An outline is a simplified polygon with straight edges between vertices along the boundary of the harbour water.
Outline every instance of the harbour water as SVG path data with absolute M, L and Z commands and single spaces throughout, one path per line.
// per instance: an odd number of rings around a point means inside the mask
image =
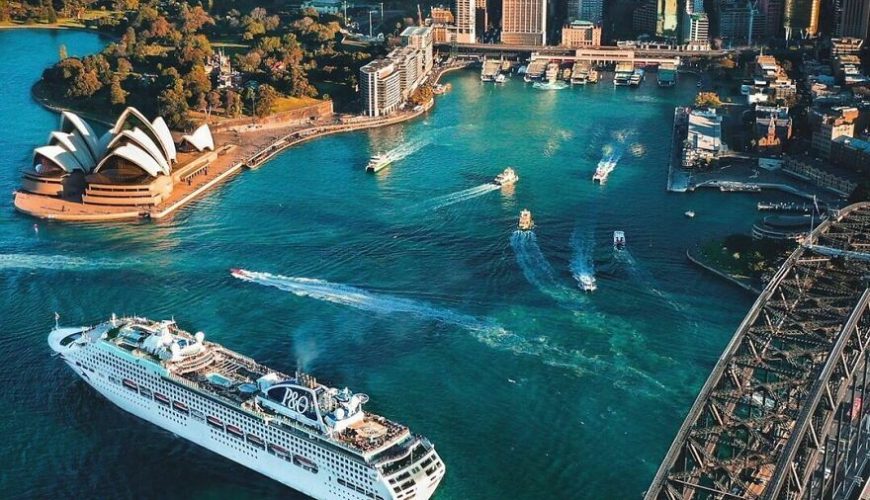
M 690 101 L 696 89 L 690 77 L 665 90 L 649 80 L 638 89 L 615 88 L 609 83 L 542 93 L 515 79 L 503 85 L 481 84 L 475 71 L 445 77 L 453 86 L 425 119 L 388 128 L 321 139 L 284 152 L 262 168 L 244 173 L 166 222 L 116 225 L 69 225 L 36 221 L 13 212 L 10 196 L 31 153 L 57 122 L 29 98 L 29 87 L 65 44 L 70 54 L 89 54 L 102 44 L 93 34 L 0 30 L 0 193 L 0 307 L 0 377 L 4 380 L 0 483 L 4 497 L 161 498 L 298 498 L 282 486 L 123 413 L 104 400 L 50 356 L 45 340 L 56 310 L 65 324 L 94 323 L 114 313 L 176 318 L 181 325 L 286 372 L 300 365 L 325 381 L 372 395 L 371 409 L 400 421 L 432 439 L 449 469 L 437 498 L 636 498 L 643 492 L 704 379 L 751 303 L 752 297 L 697 270 L 686 261 L 685 248 L 711 238 L 749 229 L 758 195 L 706 192 L 678 195 L 665 192 L 673 106 Z M 362 168 L 373 152 L 396 150 L 397 161 L 374 176 Z M 480 188 L 508 165 L 515 167 L 521 180 L 513 188 Z M 595 271 L 598 291 L 584 295 L 571 273 L 578 265 Z M 620 157 L 605 187 L 590 179 L 600 159 Z M 533 234 L 515 234 L 517 214 L 530 208 L 537 223 Z M 231 278 L 231 266 L 266 273 L 251 283 Z M 625 230 L 628 251 L 615 257 L 611 239 L 613 230 Z

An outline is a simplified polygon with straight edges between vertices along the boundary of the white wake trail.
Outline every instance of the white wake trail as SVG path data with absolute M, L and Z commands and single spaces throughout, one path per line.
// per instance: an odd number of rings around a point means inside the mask
M 547 338 L 527 339 L 500 326 L 493 320 L 486 318 L 478 318 L 420 301 L 371 292 L 357 287 L 311 278 L 282 276 L 263 272 L 240 271 L 232 273 L 237 279 L 290 292 L 301 297 L 307 297 L 381 314 L 403 313 L 460 327 L 470 332 L 475 339 L 487 346 L 516 354 L 536 357 L 547 365 L 570 370 L 579 375 L 591 373 L 602 373 L 610 375 L 614 368 L 623 375 L 626 383 L 632 382 L 645 384 L 657 391 L 663 390 L 663 386 L 653 378 L 642 373 L 629 373 L 620 367 L 596 357 L 591 357 L 580 351 L 550 344 Z
M 579 232 L 575 229 L 572 239 L 573 255 L 570 264 L 570 269 L 575 279 L 578 283 L 582 283 L 581 278 L 585 276 L 595 278 L 595 271 L 592 253 L 593 247 L 593 242 L 591 237 L 581 238 Z
M 423 206 L 426 210 L 437 210 L 451 205 L 469 200 L 500 189 L 499 185 L 492 183 L 487 183 L 478 186 L 449 194 L 434 198 L 424 203 Z
M 540 249 L 534 232 L 517 230 L 511 236 L 511 245 L 514 250 L 517 262 L 527 280 L 546 295 L 566 306 L 573 306 L 580 302 L 585 301 L 585 297 L 579 295 L 559 282 L 556 277 L 555 271 Z
M 100 269 L 107 269 L 123 267 L 130 264 L 129 262 L 104 259 L 89 259 L 85 258 L 59 255 L 17 254 L 0 254 L 0 270 L 15 269 L 23 269 L 36 270 L 40 269 L 51 270 L 77 270 Z

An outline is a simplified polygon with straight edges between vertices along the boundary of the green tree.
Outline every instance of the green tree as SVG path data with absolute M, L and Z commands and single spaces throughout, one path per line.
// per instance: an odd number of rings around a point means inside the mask
M 169 126 L 178 129 L 184 129 L 188 124 L 187 111 L 189 110 L 182 79 L 175 79 L 175 81 L 161 92 L 158 98 L 158 112 L 167 122 Z
M 8 0 L 0 0 L 0 22 L 7 22 L 11 20 L 11 15 L 10 8 Z
M 113 106 L 118 107 L 124 106 L 126 103 L 126 98 L 128 94 L 122 87 L 120 78 L 116 75 L 112 80 L 110 88 L 110 102 Z
M 232 90 L 227 90 L 225 97 L 225 110 L 226 116 L 233 118 L 241 115 L 243 107 L 241 96 L 236 92 Z
M 723 105 L 717 93 L 711 92 L 699 92 L 695 99 L 695 106 L 700 107 L 719 108 Z
M 221 106 L 221 97 L 219 92 L 213 90 L 208 93 L 206 97 L 207 101 L 207 116 L 210 116 L 212 112 Z

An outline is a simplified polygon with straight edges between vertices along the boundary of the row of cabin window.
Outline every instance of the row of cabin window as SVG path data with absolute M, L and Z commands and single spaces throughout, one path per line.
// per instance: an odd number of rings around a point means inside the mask
M 349 481 L 347 481 L 341 478 L 337 479 L 338 484 L 367 496 L 370 498 L 378 500 L 383 500 L 383 497 L 365 489 Z

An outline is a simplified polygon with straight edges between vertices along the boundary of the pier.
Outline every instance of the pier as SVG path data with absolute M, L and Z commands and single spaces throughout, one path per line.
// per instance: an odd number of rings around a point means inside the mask
M 870 460 L 870 362 L 870 201 L 848 206 L 818 226 L 787 259 L 758 297 L 713 368 L 663 460 L 645 496 L 645 500 L 677 500 L 697 498 L 800 499 L 857 497 L 867 479 Z

